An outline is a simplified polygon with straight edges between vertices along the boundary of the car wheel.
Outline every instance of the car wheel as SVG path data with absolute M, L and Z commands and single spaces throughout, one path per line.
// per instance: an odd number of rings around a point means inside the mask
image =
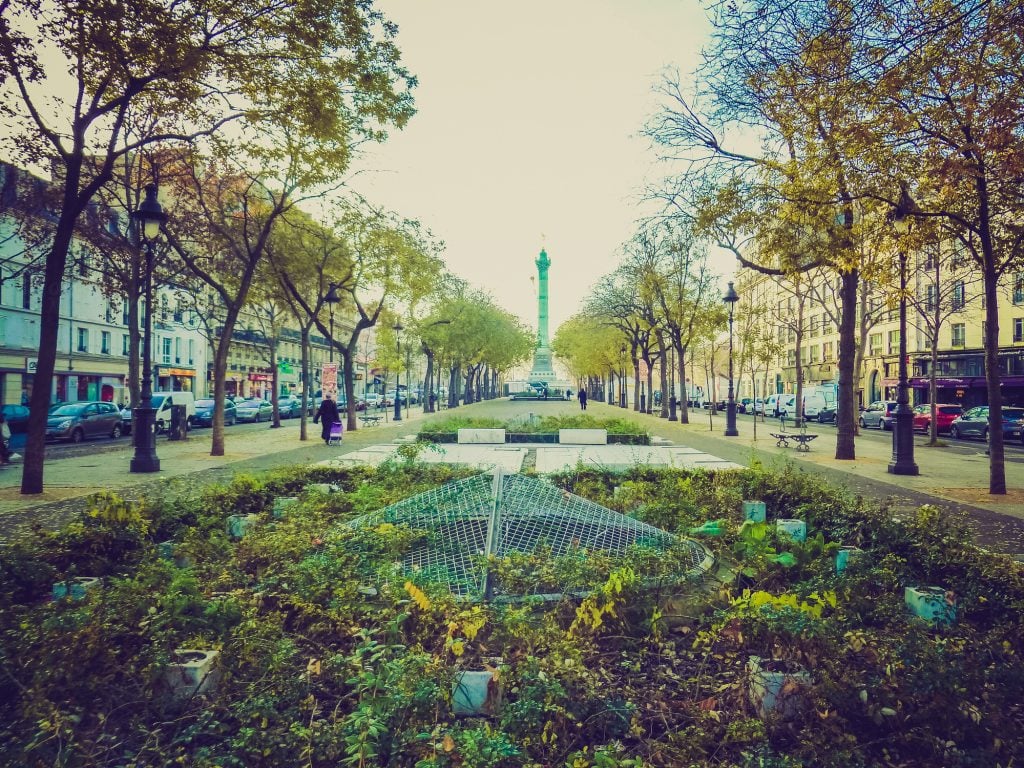
M 82 429 L 77 428 L 72 431 L 70 438 L 70 442 L 75 443 L 81 443 L 84 439 L 84 433 Z
M 859 421 L 859 425 L 861 429 L 866 429 L 866 423 L 864 419 L 860 417 Z
M 262 420 L 261 415 L 257 412 L 256 416 L 255 417 L 255 421 L 256 423 L 260 423 Z
M 190 431 L 195 425 L 193 417 L 188 417 L 186 421 L 186 431 Z
M 956 439 L 960 439 L 961 435 L 958 427 L 952 426 L 950 429 L 950 434 L 951 438 Z
M 119 439 L 122 433 L 120 424 L 114 425 L 111 435 L 111 439 Z
M 159 420 L 154 423 L 154 433 L 158 435 L 164 431 L 165 426 L 163 420 Z
M 987 429 L 983 429 L 980 435 L 980 439 L 983 441 L 987 441 L 988 439 L 989 430 L 986 428 Z
M 880 420 L 880 428 L 884 431 L 891 431 L 892 427 L 892 421 Z

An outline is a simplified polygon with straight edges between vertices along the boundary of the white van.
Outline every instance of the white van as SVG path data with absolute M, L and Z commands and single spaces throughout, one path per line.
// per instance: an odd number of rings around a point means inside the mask
M 804 418 L 809 419 L 816 419 L 820 424 L 836 420 L 837 402 L 837 395 L 836 386 L 810 386 L 805 388 L 803 392 L 804 410 Z
M 191 428 L 195 418 L 195 398 L 193 392 L 178 391 L 174 392 L 153 392 L 153 406 L 156 411 L 155 421 L 158 433 L 168 430 L 171 423 L 171 405 L 184 405 L 186 409 L 186 420 L 187 428 Z M 159 397 L 160 405 L 156 404 Z
M 780 400 L 788 396 L 781 394 L 771 394 L 766 400 L 764 406 L 764 412 L 766 416 L 777 418 L 780 414 Z

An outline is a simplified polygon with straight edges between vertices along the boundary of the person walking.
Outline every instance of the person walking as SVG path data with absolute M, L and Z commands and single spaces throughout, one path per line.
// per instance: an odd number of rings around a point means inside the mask
M 587 408 L 587 393 L 584 388 L 580 388 L 578 392 L 578 399 L 580 404 L 581 410 L 585 411 Z
M 333 423 L 340 421 L 340 417 L 338 407 L 334 400 L 329 397 L 325 396 L 316 412 L 313 419 L 314 423 L 320 422 L 322 438 L 328 446 L 330 443 L 330 434 Z
M 11 453 L 9 446 L 11 435 L 11 431 L 10 426 L 6 419 L 5 415 L 0 410 L 0 465 L 6 465 L 11 463 L 10 459 Z

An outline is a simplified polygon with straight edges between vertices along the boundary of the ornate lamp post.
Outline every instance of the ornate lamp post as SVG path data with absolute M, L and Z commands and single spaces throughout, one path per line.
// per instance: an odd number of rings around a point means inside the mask
M 626 408 L 625 371 L 625 362 L 626 348 L 625 344 L 621 344 L 619 352 L 620 366 L 619 375 L 619 404 L 620 408 Z
M 323 301 L 328 304 L 329 310 L 329 362 L 333 362 L 334 339 L 333 336 L 334 314 L 334 306 L 340 302 L 341 298 L 337 292 L 338 284 L 332 282 L 328 284 L 329 290 Z
M 724 436 L 738 436 L 738 431 L 736 425 L 736 404 L 734 394 L 733 356 L 733 333 L 734 307 L 739 298 L 734 288 L 734 284 L 730 281 L 722 300 L 728 305 L 729 339 L 729 350 L 728 354 L 729 370 L 727 409 L 727 420 Z
M 899 278 L 900 284 L 899 307 L 899 350 L 897 400 L 893 421 L 893 448 L 892 459 L 888 466 L 888 473 L 900 475 L 919 475 L 919 470 L 914 459 L 913 428 L 913 415 L 909 402 L 909 390 L 907 364 L 907 347 L 906 343 L 907 313 L 906 288 L 907 255 L 905 247 L 899 247 Z M 906 188 L 902 187 L 898 203 L 891 213 L 890 218 L 897 233 L 901 235 L 909 232 L 913 213 L 916 207 Z
M 398 363 L 396 366 L 396 391 L 395 396 L 393 421 L 397 422 L 402 420 L 401 411 L 400 388 L 401 349 L 400 344 L 400 334 L 404 329 L 399 321 L 393 327 L 396 337 L 397 359 Z
M 134 454 L 130 464 L 130 473 L 159 472 L 160 462 L 155 450 L 155 411 L 152 406 L 152 356 L 151 352 L 153 272 L 154 266 L 154 241 L 167 217 L 157 199 L 158 187 L 154 182 L 146 186 L 145 198 L 137 210 L 131 214 L 137 224 L 145 250 L 144 294 L 146 307 L 143 334 L 143 372 L 139 405 L 134 412 Z

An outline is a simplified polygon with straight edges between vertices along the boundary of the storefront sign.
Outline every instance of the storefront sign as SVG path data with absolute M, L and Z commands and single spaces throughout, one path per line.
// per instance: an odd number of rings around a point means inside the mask
M 26 358 L 25 372 L 31 374 L 35 374 L 37 367 L 37 358 Z
M 176 376 L 191 377 L 195 377 L 195 371 L 188 369 L 174 368 L 170 368 L 165 370 L 166 375 Z
M 247 376 L 250 381 L 256 381 L 269 382 L 273 380 L 273 376 L 271 374 L 251 373 Z

